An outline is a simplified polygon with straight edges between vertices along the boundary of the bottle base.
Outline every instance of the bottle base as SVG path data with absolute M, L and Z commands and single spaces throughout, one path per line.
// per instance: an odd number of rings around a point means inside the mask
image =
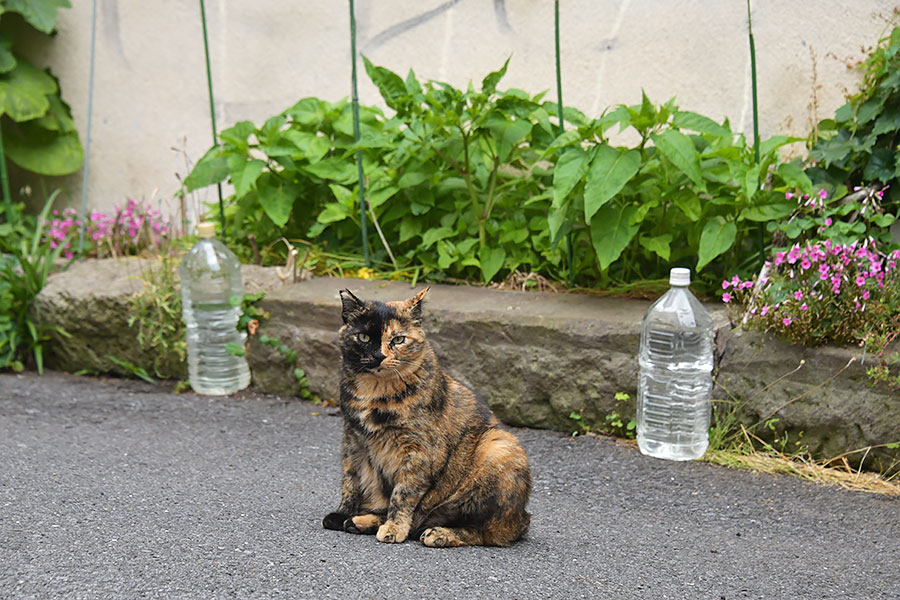
M 708 446 L 708 440 L 705 440 L 691 444 L 674 444 L 647 440 L 638 437 L 638 445 L 641 453 L 647 456 L 661 459 L 677 461 L 683 461 L 694 460 L 702 457 L 705 453 Z
M 227 396 L 244 389 L 248 387 L 250 383 L 250 378 L 249 373 L 245 377 L 241 377 L 235 381 L 231 382 L 213 381 L 206 382 L 201 380 L 200 381 L 190 380 L 189 382 L 191 387 L 194 392 L 201 395 L 220 396 Z

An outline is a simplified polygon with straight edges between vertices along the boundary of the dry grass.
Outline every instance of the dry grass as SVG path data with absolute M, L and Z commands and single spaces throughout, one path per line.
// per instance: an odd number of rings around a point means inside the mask
M 826 485 L 837 486 L 847 490 L 894 496 L 900 496 L 900 472 L 890 476 L 851 468 L 847 457 L 850 453 L 823 461 L 816 461 L 802 453 L 788 455 L 781 452 L 748 431 L 745 427 L 741 426 L 745 444 L 728 449 L 709 450 L 704 457 L 704 461 L 732 468 L 772 474 L 785 474 L 794 476 L 804 480 Z M 859 450 L 868 452 L 871 448 Z

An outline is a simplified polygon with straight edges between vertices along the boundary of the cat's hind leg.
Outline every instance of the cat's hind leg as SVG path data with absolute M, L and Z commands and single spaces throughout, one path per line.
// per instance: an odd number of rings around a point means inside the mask
M 431 547 L 454 547 L 470 545 L 483 545 L 484 536 L 480 528 L 474 527 L 431 527 L 424 530 L 420 537 L 420 541 L 425 545 Z

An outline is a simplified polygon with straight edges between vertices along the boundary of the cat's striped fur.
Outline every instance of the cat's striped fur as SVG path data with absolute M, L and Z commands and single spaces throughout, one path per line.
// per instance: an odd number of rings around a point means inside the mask
M 341 290 L 343 327 L 338 331 L 342 356 L 341 407 L 343 422 L 341 505 L 322 520 L 325 528 L 375 535 L 379 541 L 399 543 L 411 536 L 430 546 L 492 545 L 505 546 L 520 538 L 527 531 L 531 517 L 525 509 L 532 486 L 527 456 L 515 436 L 501 428 L 488 406 L 466 387 L 441 369 L 422 329 L 422 302 L 428 287 L 406 302 L 361 301 L 348 290 Z

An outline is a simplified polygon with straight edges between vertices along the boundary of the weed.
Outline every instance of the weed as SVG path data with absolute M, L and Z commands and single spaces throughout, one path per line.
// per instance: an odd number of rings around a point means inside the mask
M 163 378 L 182 377 L 186 369 L 187 350 L 180 290 L 177 271 L 180 259 L 167 254 L 161 254 L 143 269 L 140 278 L 143 283 L 143 289 L 131 298 L 131 314 L 128 321 L 129 326 L 137 326 L 137 342 L 151 362 L 145 367 L 157 376 Z

